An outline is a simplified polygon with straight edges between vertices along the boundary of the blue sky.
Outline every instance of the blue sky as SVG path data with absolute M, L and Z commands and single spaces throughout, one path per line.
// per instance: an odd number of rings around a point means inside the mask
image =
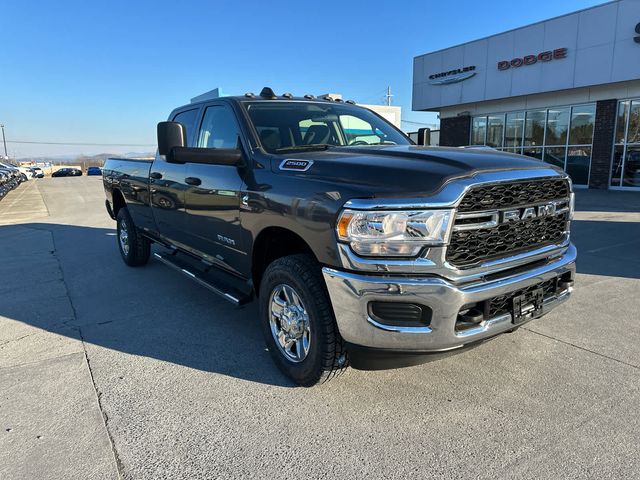
M 361 103 L 381 103 L 387 84 L 392 86 L 393 103 L 403 107 L 403 119 L 419 122 L 434 122 L 434 115 L 411 111 L 412 57 L 601 3 L 587 0 L 543 0 L 528 4 L 511 0 L 469 0 L 385 2 L 365 1 L 284 2 L 202 1 L 60 1 L 0 0 L 0 123 L 5 123 L 9 153 L 16 156 L 145 151 L 155 150 L 144 146 L 56 146 L 19 144 L 13 140 L 118 144 L 155 144 L 155 123 L 165 119 L 171 109 L 188 102 L 191 97 L 218 86 L 230 94 L 258 91 L 267 84 L 278 93 L 290 90 L 293 94 L 338 92 Z

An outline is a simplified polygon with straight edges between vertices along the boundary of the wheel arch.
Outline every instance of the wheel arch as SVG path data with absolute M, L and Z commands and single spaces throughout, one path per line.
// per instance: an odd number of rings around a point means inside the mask
M 112 192 L 112 201 L 113 205 L 112 208 L 114 217 L 118 218 L 117 217 L 119 210 L 126 207 L 126 202 L 124 196 L 120 190 L 116 188 Z
M 276 260 L 285 256 L 297 254 L 308 254 L 317 260 L 317 258 L 308 242 L 303 239 L 300 235 L 286 228 L 278 226 L 269 226 L 260 231 L 254 242 L 252 252 L 252 280 L 256 292 L 258 292 L 263 275 L 269 264 Z

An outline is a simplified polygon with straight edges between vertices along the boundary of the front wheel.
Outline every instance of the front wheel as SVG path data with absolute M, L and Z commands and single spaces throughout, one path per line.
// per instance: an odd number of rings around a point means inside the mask
M 310 255 L 293 255 L 278 259 L 269 265 L 261 281 L 259 299 L 261 324 L 267 346 L 275 362 L 284 373 L 301 386 L 310 386 L 327 381 L 343 371 L 349 364 L 343 341 L 339 334 L 319 265 Z
M 119 210 L 117 216 L 117 236 L 119 249 L 124 262 L 128 265 L 133 267 L 145 265 L 148 261 L 150 256 L 150 241 L 139 233 L 126 207 Z

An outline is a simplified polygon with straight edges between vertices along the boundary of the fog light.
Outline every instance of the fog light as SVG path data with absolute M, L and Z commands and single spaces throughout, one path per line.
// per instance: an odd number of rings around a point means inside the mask
M 385 325 L 407 327 L 422 327 L 430 325 L 432 312 L 430 308 L 422 305 L 410 303 L 398 302 L 370 302 L 368 305 L 368 312 L 371 318 L 377 322 Z

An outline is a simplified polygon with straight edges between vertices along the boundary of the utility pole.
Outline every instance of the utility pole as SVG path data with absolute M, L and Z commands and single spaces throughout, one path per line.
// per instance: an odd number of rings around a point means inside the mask
M 391 106 L 391 98 L 394 96 L 391 94 L 391 90 L 389 85 L 387 88 L 387 92 L 385 96 L 386 98 L 386 102 L 387 106 Z
M 7 148 L 4 129 L 4 124 L 0 124 L 0 128 L 2 129 L 2 134 L 4 147 L 5 157 L 8 158 Z

